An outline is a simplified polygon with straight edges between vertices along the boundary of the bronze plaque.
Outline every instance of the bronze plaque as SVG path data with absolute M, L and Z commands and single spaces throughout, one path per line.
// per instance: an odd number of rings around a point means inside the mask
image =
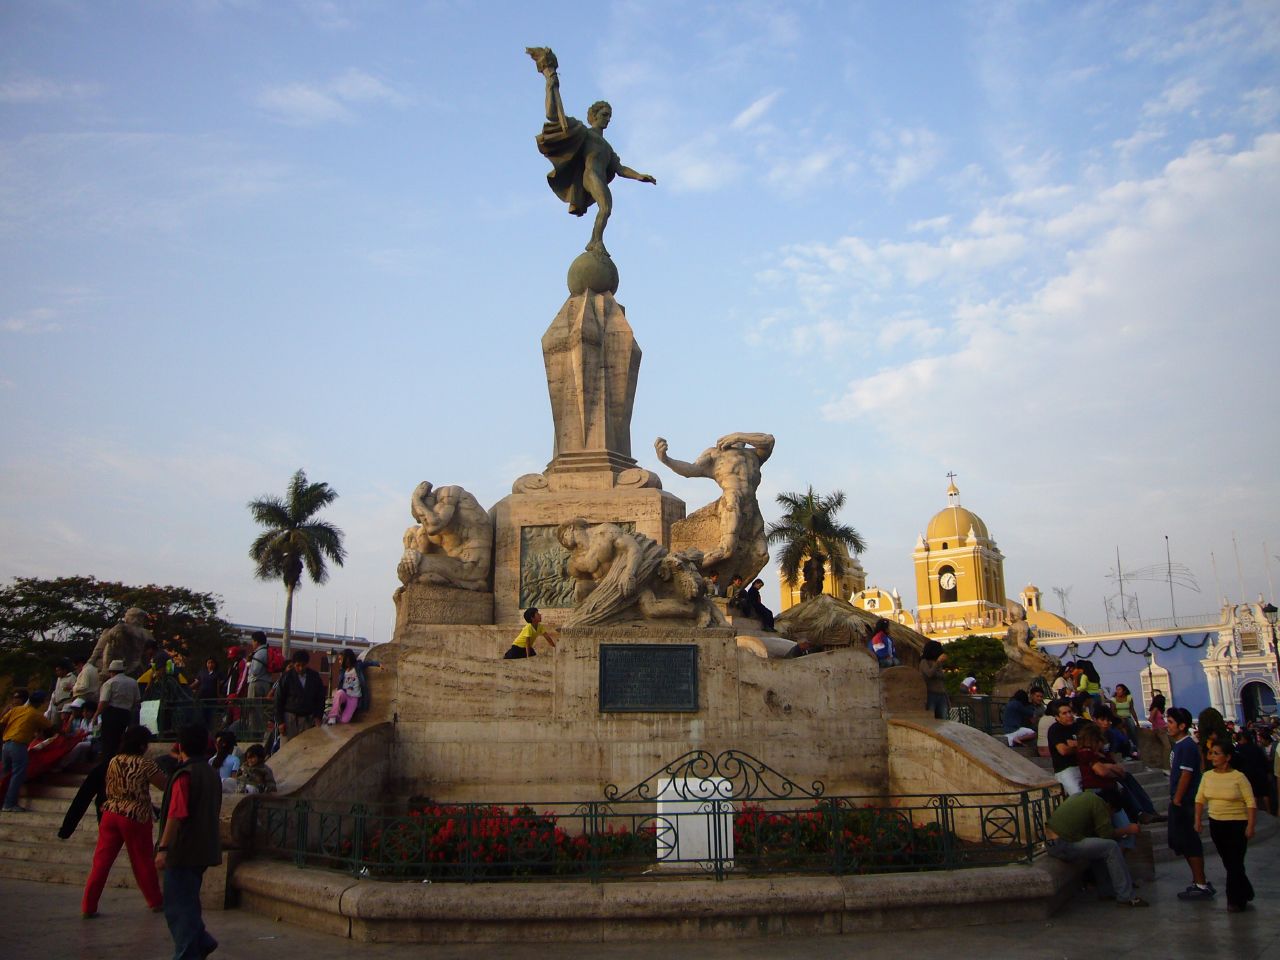
M 699 710 L 697 655 L 697 644 L 601 644 L 599 648 L 599 712 L 695 712 Z

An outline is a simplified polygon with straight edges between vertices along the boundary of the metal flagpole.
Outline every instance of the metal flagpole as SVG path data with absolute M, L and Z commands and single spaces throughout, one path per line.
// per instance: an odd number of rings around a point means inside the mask
M 1169 539 L 1168 535 L 1165 535 L 1166 547 L 1167 571 L 1167 577 L 1170 595 L 1171 607 L 1171 616 L 1175 627 L 1177 626 L 1176 621 L 1176 608 L 1175 606 L 1171 567 L 1171 557 Z
M 1239 602 L 1243 603 L 1247 601 L 1243 580 L 1238 548 L 1238 544 L 1235 532 L 1233 531 L 1232 538 L 1238 577 L 1238 582 L 1240 591 L 1239 598 Z

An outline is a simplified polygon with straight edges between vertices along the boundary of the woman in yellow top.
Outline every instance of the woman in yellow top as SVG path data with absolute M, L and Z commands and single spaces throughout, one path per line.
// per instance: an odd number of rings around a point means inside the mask
M 522 630 L 504 655 L 504 659 L 522 659 L 538 655 L 534 649 L 534 641 L 540 637 L 546 639 L 553 649 L 556 645 L 555 640 L 557 634 L 553 631 L 547 630 L 541 626 L 542 617 L 537 607 L 531 607 L 524 611 L 523 617 L 527 624 Z
M 1133 698 L 1128 686 L 1122 683 L 1116 683 L 1113 695 L 1113 708 L 1116 719 L 1124 728 L 1126 734 L 1136 748 L 1138 741 L 1138 728 L 1133 712 Z
M 1234 748 L 1229 741 L 1213 743 L 1208 750 L 1212 769 L 1204 773 L 1195 800 L 1195 830 L 1201 830 L 1204 809 L 1208 806 L 1210 833 L 1226 871 L 1227 912 L 1242 912 L 1254 898 L 1254 892 L 1244 868 L 1248 840 L 1255 834 L 1256 803 L 1252 788 L 1244 774 L 1229 767 Z

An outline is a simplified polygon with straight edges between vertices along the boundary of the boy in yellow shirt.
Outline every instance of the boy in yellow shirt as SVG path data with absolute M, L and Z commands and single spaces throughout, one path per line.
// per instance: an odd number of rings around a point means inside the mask
M 538 655 L 534 649 L 534 641 L 540 637 L 545 638 L 552 648 L 556 647 L 555 639 L 557 635 L 554 631 L 547 630 L 541 626 L 542 617 L 537 607 L 530 607 L 522 614 L 526 624 L 505 654 L 503 659 L 521 659 Z

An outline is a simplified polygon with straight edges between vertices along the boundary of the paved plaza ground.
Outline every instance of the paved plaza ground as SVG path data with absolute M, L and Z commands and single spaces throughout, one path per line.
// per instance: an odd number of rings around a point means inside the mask
M 1221 894 L 1213 903 L 1180 903 L 1174 896 L 1188 881 L 1182 862 L 1158 865 L 1156 882 L 1144 884 L 1139 892 L 1154 903 L 1150 909 L 1126 910 L 1082 892 L 1049 921 L 830 937 L 595 944 L 372 945 L 322 935 L 239 910 L 209 913 L 209 928 L 222 943 L 215 960 L 336 960 L 356 957 L 428 960 L 548 960 L 574 960 L 603 957 L 613 960 L 719 960 L 803 957 L 807 960 L 864 960 L 869 957 L 951 960 L 963 958 L 1098 959 L 1226 958 L 1245 960 L 1280 957 L 1280 840 L 1274 839 L 1251 848 L 1247 866 L 1257 894 L 1256 909 L 1237 915 L 1227 915 Z M 172 955 L 164 919 L 147 911 L 135 889 L 107 889 L 98 919 L 84 922 L 79 915 L 79 888 L 0 878 L 0 900 L 5 906 L 0 956 L 50 958 L 121 958 L 125 960 L 161 960 Z M 1210 857 L 1209 874 L 1221 891 L 1224 881 L 1219 861 Z

